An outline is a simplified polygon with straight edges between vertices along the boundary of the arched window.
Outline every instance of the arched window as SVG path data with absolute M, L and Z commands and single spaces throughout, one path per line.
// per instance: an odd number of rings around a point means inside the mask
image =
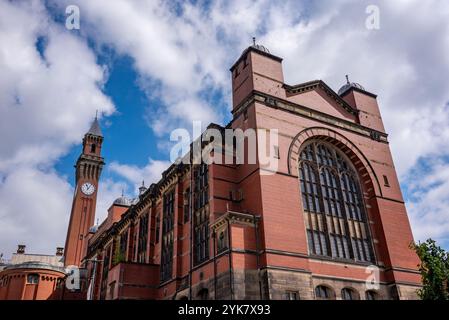
M 30 284 L 37 284 L 39 281 L 39 275 L 37 274 L 28 274 L 27 277 L 27 283 Z
M 378 300 L 378 296 L 376 292 L 372 290 L 369 290 L 365 292 L 365 296 L 366 300 Z
M 299 170 L 300 182 L 309 249 L 311 255 L 325 256 L 337 259 L 348 259 L 365 262 L 372 262 L 374 259 L 361 190 L 356 174 L 346 157 L 332 146 L 323 142 L 314 141 L 306 145 L 303 149 L 300 156 Z
M 345 300 L 359 300 L 358 295 L 353 289 L 347 288 L 343 288 L 341 291 L 342 299 Z
M 315 297 L 318 299 L 332 299 L 333 297 L 332 290 L 329 288 L 323 285 L 320 285 L 315 288 Z
M 96 144 L 92 143 L 94 144 L 91 144 L 91 153 L 95 153 L 96 151 Z

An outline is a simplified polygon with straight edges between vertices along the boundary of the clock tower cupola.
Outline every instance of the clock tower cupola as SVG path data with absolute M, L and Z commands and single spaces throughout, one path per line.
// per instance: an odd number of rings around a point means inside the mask
M 98 183 L 104 163 L 101 152 L 103 137 L 97 117 L 96 116 L 89 130 L 85 135 L 83 139 L 83 147 L 82 152 L 77 161 L 75 166 L 76 170 L 75 181 L 76 182 L 69 224 L 67 234 L 65 249 L 64 261 L 66 266 L 73 265 L 80 266 L 82 260 L 86 253 L 87 246 L 86 237 L 88 235 L 90 227 L 94 225 Z

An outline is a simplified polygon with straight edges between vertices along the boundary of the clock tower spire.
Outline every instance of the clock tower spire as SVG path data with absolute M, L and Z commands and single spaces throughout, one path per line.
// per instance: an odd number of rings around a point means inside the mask
M 77 161 L 75 166 L 76 170 L 76 183 L 65 247 L 64 262 L 66 266 L 73 265 L 80 266 L 82 260 L 86 253 L 87 246 L 86 237 L 88 235 L 90 227 L 94 225 L 96 203 L 99 178 L 104 164 L 104 160 L 101 156 L 101 150 L 103 137 L 97 116 L 96 116 L 89 130 L 85 135 L 83 139 L 83 147 L 82 152 Z

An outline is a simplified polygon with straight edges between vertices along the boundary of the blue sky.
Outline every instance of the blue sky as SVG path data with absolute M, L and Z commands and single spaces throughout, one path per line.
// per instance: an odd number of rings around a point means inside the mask
M 0 50 L 0 135 L 9 140 L 0 144 L 0 252 L 12 253 L 18 242 L 27 244 L 30 251 L 51 253 L 64 242 L 74 185 L 74 164 L 80 152 L 82 139 L 98 109 L 105 138 L 103 152 L 107 164 L 103 171 L 96 214 L 102 219 L 110 203 L 124 190 L 130 198 L 143 178 L 148 183 L 156 181 L 168 164 L 171 130 L 179 127 L 190 128 L 193 120 L 226 124 L 230 119 L 230 67 L 254 36 L 275 54 L 282 57 L 286 82 L 294 84 L 321 78 L 336 91 L 345 81 L 345 74 L 379 96 L 378 100 L 388 133 L 395 163 L 407 202 L 408 211 L 416 239 L 436 238 L 445 248 L 449 248 L 449 67 L 449 5 L 442 1 L 359 1 L 355 0 L 321 1 L 216 0 L 183 2 L 104 0 L 36 0 L 16 1 L 0 0 L 0 41 L 5 44 Z M 77 4 L 81 14 L 81 30 L 66 30 L 65 25 L 65 7 Z M 380 13 L 380 30 L 370 30 L 365 27 L 366 6 L 376 4 Z

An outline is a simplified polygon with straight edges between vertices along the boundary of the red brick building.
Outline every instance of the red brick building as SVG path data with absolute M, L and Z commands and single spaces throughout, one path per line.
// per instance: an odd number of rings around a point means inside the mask
M 0 260 L 0 300 L 44 300 L 61 299 L 62 295 L 62 290 L 66 277 L 66 273 L 63 267 L 62 257 L 63 253 L 63 248 L 57 248 L 55 255 L 49 255 L 29 254 L 25 252 L 25 245 L 19 245 L 17 252 L 13 254 L 11 260 L 5 263 Z
M 405 299 L 416 298 L 416 290 L 420 285 L 420 276 L 417 270 L 418 258 L 409 247 L 413 238 L 376 96 L 357 84 L 349 82 L 337 92 L 319 80 L 296 85 L 284 84 L 282 59 L 269 53 L 263 46 L 255 45 L 246 49 L 232 67 L 233 120 L 225 127 L 210 125 L 216 129 L 279 129 L 278 142 L 274 154 L 279 164 L 277 170 L 268 175 L 260 164 L 174 164 L 164 172 L 160 181 L 146 189 L 142 187 L 138 198 L 131 200 L 122 196 L 110 207 L 107 219 L 99 226 L 92 227 L 92 215 L 102 160 L 100 153 L 102 138 L 98 127 L 89 131 L 84 141 L 83 154 L 77 164 L 77 186 L 66 248 L 66 263 L 79 263 L 88 269 L 90 287 L 89 298 L 96 299 Z M 378 286 L 373 288 L 366 286 L 373 266 L 379 269 Z

